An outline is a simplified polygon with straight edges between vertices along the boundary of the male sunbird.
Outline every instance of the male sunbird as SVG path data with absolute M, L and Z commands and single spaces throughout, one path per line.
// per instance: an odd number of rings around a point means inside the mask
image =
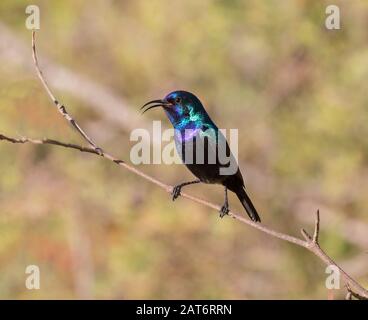
M 199 183 L 220 184 L 225 187 L 225 202 L 220 211 L 220 218 L 229 213 L 228 195 L 227 193 L 228 189 L 236 194 L 251 220 L 257 222 L 261 221 L 257 212 L 246 192 L 243 178 L 235 159 L 224 136 L 209 116 L 199 99 L 192 93 L 185 91 L 174 91 L 166 96 L 165 99 L 153 100 L 145 104 L 142 108 L 146 108 L 143 113 L 153 108 L 162 107 L 174 128 L 175 132 L 174 137 L 177 150 L 182 160 L 187 167 L 198 179 L 189 182 L 185 182 L 178 185 L 173 189 L 172 198 L 174 200 L 179 197 L 182 187 L 193 184 Z M 231 170 L 231 160 L 235 165 L 235 169 Z M 220 153 L 223 149 L 224 154 Z M 227 163 L 223 160 L 228 159 Z

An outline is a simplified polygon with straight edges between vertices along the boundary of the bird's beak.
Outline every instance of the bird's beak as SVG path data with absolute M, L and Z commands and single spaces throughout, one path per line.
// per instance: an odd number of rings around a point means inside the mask
M 141 110 L 148 106 L 149 107 L 144 110 L 143 110 L 142 114 L 143 114 L 147 111 L 153 108 L 160 107 L 165 107 L 172 106 L 170 105 L 172 104 L 165 100 L 153 100 L 148 102 L 141 107 Z

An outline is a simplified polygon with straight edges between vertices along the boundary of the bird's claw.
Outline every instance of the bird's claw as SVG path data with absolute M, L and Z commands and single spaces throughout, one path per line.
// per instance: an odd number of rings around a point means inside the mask
M 173 188 L 172 195 L 172 201 L 174 201 L 180 196 L 181 192 L 181 186 L 179 185 L 180 186 L 176 186 Z
M 220 218 L 222 218 L 226 215 L 228 215 L 228 214 L 230 210 L 229 211 L 229 207 L 226 203 L 225 205 L 223 205 L 220 211 Z

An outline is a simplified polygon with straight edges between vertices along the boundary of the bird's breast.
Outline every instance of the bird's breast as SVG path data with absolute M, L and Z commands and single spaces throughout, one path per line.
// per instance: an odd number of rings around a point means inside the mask
M 182 143 L 190 142 L 194 140 L 195 137 L 201 133 L 201 128 L 186 128 L 182 129 L 179 129 L 175 130 L 175 141 Z

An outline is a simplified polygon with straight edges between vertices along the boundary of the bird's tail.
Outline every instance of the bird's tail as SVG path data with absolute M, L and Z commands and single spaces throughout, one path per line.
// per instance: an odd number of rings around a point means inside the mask
M 251 220 L 255 222 L 261 222 L 261 220 L 252 202 L 248 196 L 246 192 L 243 188 L 239 188 L 236 192 L 236 194 L 238 197 L 243 206 Z

